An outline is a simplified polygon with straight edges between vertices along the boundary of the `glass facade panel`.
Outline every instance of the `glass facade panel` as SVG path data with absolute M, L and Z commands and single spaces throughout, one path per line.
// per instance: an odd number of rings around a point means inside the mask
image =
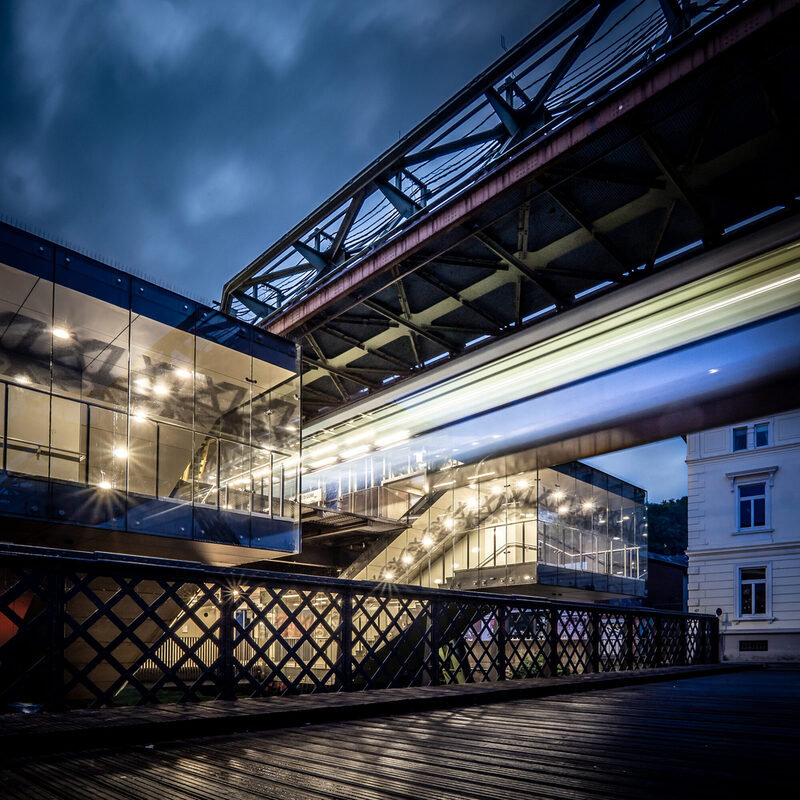
M 48 455 L 49 445 L 50 395 L 21 386 L 9 385 L 8 390 L 8 414 L 6 444 L 8 449 L 6 467 L 10 471 L 35 476 L 47 477 L 49 470 Z
M 61 286 L 55 286 L 52 335 L 53 355 L 53 392 L 58 395 L 91 401 L 127 411 L 128 393 L 129 311 Z
M 36 387 L 49 391 L 51 382 L 52 319 L 53 285 L 48 281 L 4 265 L 0 263 L 0 311 L 2 322 L 0 341 L 0 377 L 24 386 Z
M 250 447 L 242 444 L 223 439 L 220 442 L 220 487 L 222 495 L 222 504 L 225 509 L 231 509 L 241 511 L 249 511 L 252 478 L 251 474 Z
M 129 492 L 152 497 L 156 496 L 158 424 L 140 415 L 131 416 L 129 446 Z
M 128 455 L 127 438 L 127 415 L 97 406 L 93 406 L 88 408 L 89 434 L 88 461 L 88 482 L 103 489 L 114 489 L 124 491 L 126 487 Z
M 392 490 L 410 492 L 409 507 L 426 507 L 409 528 L 355 577 L 364 579 L 456 588 L 520 591 L 537 583 L 643 596 L 647 557 L 645 492 L 577 461 L 551 468 L 507 471 L 491 470 L 471 481 L 477 475 L 475 467 L 457 467 L 423 477 L 394 481 Z
M 50 442 L 50 475 L 52 479 L 86 484 L 88 416 L 88 405 L 59 397 L 53 395 L 51 403 Z
M 288 551 L 299 550 L 299 381 L 296 346 L 89 259 L 58 249 L 29 270 L 0 263 L 0 444 L 4 474 L 25 476 L 13 508 L 6 506 L 4 513 L 45 517 L 62 522 Z
M 177 330 L 157 321 L 140 316 L 133 318 L 131 326 L 131 401 L 133 412 L 154 419 L 169 421 L 192 428 L 193 418 L 194 337 L 181 330 Z
M 198 340 L 196 379 L 198 383 L 196 410 L 198 429 L 246 443 L 250 443 L 250 406 L 251 356 L 233 351 L 214 342 Z
M 157 493 L 158 497 L 188 501 L 192 499 L 193 467 L 193 435 L 191 430 L 171 425 L 158 425 L 158 451 L 157 466 L 158 470 Z
M 219 506 L 219 481 L 220 475 L 219 440 L 215 437 L 197 433 L 195 440 L 195 464 L 194 479 L 195 483 L 193 495 L 195 503 L 213 506 Z

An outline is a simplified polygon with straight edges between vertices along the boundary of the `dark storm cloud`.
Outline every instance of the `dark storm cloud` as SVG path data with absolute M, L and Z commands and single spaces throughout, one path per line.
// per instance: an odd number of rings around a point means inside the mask
M 148 0 L 22 0 L 1 4 L 0 213 L 194 294 L 217 298 L 223 282 L 379 153 L 500 54 L 500 34 L 512 44 L 546 15 L 556 2 L 477 0 L 404 0 L 398 3 L 313 0 L 231 2 Z

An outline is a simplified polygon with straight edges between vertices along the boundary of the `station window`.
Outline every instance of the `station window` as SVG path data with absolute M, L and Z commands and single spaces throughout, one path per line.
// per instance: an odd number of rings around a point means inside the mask
M 761 423 L 754 426 L 754 447 L 766 447 L 769 443 L 769 423 Z
M 738 581 L 739 617 L 767 616 L 769 601 L 769 568 L 765 565 L 759 566 L 738 567 Z
M 744 530 L 766 527 L 767 506 L 766 485 L 763 481 L 758 483 L 748 484 L 738 486 L 738 509 L 739 529 Z
M 733 428 L 732 435 L 732 450 L 735 451 L 745 450 L 747 447 L 747 427 L 745 426 Z

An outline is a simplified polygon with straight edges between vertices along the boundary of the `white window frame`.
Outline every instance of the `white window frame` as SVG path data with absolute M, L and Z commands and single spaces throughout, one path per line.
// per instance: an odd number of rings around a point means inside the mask
M 772 618 L 772 561 L 763 560 L 758 562 L 738 563 L 733 567 L 733 581 L 735 598 L 736 620 L 763 620 Z M 761 614 L 743 614 L 741 606 L 741 574 L 743 570 L 765 568 L 765 612 Z
M 762 480 L 745 481 L 737 482 L 735 495 L 736 497 L 736 529 L 740 532 L 744 533 L 753 532 L 760 532 L 770 528 L 770 499 L 769 484 L 766 480 Z M 748 497 L 750 498 L 740 498 L 740 491 L 743 487 L 764 485 L 764 525 L 751 524 L 750 526 L 742 527 L 741 522 L 741 502 L 749 502 L 751 510 L 751 520 L 754 524 L 753 501 L 761 496 Z
M 755 469 L 726 473 L 731 485 L 731 491 L 734 495 L 733 509 L 734 513 L 734 532 L 738 534 L 759 534 L 772 531 L 771 504 L 771 494 L 778 466 L 772 466 Z M 746 528 L 740 528 L 739 486 L 765 483 L 765 525 L 757 527 L 753 526 Z

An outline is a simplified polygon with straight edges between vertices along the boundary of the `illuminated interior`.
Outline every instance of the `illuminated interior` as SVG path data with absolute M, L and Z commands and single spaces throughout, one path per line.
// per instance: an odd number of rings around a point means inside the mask
M 96 263 L 74 257 L 59 264 L 38 265 L 31 273 L 0 263 L 0 445 L 2 449 L 3 514 L 118 530 L 295 552 L 298 548 L 299 383 L 294 346 L 157 287 Z
M 381 510 L 408 521 L 410 525 L 354 577 L 362 579 L 468 590 L 482 589 L 519 591 L 532 584 L 573 587 L 620 594 L 643 594 L 647 557 L 647 528 L 644 491 L 577 461 L 557 467 L 509 473 L 496 464 L 494 469 L 470 466 L 452 469 L 427 477 L 392 482 L 390 503 Z

